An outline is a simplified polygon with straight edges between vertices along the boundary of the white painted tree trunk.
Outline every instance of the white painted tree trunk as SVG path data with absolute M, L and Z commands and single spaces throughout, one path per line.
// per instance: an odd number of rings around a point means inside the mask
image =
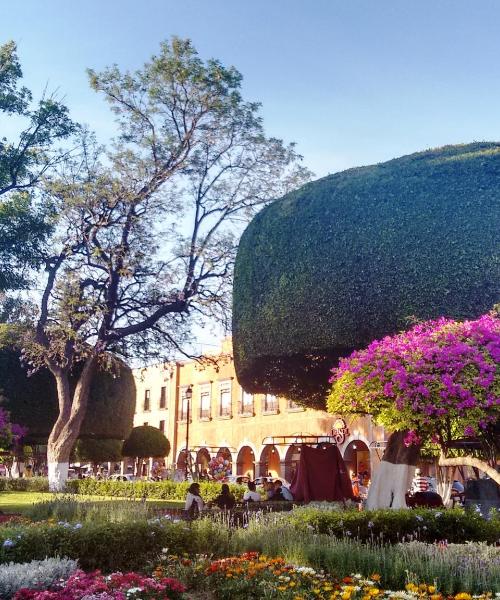
M 373 478 L 369 491 L 367 499 L 366 508 L 370 510 L 386 508 L 398 509 L 407 507 L 405 496 L 413 478 L 415 470 L 415 466 L 404 464 L 396 464 L 382 460 Z
M 49 490 L 52 492 L 60 492 L 64 491 L 66 483 L 68 476 L 69 462 L 48 462 L 48 468 Z
M 444 506 L 448 507 L 451 506 L 451 496 L 453 480 L 454 478 L 455 468 L 448 468 L 440 469 L 438 468 L 436 480 L 437 482 L 437 492 L 441 497 L 443 501 Z
M 71 396 L 68 372 L 54 366 L 51 370 L 56 380 L 59 406 L 59 414 L 48 439 L 47 452 L 49 490 L 53 492 L 60 492 L 64 490 L 67 480 L 70 454 L 79 435 L 82 422 L 85 416 L 90 388 L 95 364 L 95 357 L 89 356 L 86 360 L 72 396 Z

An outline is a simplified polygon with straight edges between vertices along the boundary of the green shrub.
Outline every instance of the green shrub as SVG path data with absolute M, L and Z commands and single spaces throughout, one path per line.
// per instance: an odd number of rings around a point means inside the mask
M 106 572 L 133 570 L 144 570 L 149 562 L 154 561 L 160 554 L 163 548 L 167 548 L 175 554 L 197 552 L 196 536 L 193 532 L 193 528 L 184 522 L 174 523 L 160 521 L 153 523 L 135 521 L 127 523 L 95 523 L 73 524 L 63 523 L 56 525 L 43 524 L 29 527 L 4 527 L 0 529 L 0 563 L 17 562 L 28 562 L 32 560 L 41 560 L 46 557 L 62 556 L 78 560 L 80 566 L 85 570 L 101 569 Z
M 402 541 L 417 540 L 431 542 L 446 540 L 451 543 L 462 543 L 469 541 L 496 543 L 500 541 L 500 514 L 494 511 L 491 518 L 487 520 L 474 510 L 453 509 L 445 510 L 418 509 L 414 510 L 383 510 L 358 512 L 357 510 L 324 510 L 315 508 L 303 507 L 294 510 L 286 516 L 287 525 L 300 531 L 311 531 L 321 534 L 326 534 L 340 538 L 354 538 L 364 541 L 394 544 Z
M 158 482 L 148 482 L 144 481 L 126 482 L 107 480 L 81 479 L 83 480 L 68 480 L 67 485 L 67 491 L 71 493 L 102 496 L 133 498 L 147 498 L 177 501 L 184 501 L 190 484 L 186 482 L 177 483 L 169 480 Z M 221 484 L 210 482 L 200 482 L 201 497 L 207 502 L 212 500 L 220 493 Z M 229 484 L 230 490 L 235 496 L 237 500 L 241 500 L 247 486 Z
M 48 479 L 45 477 L 38 477 L 14 479 L 4 477 L 0 477 L 0 492 L 5 491 L 39 492 L 49 492 Z

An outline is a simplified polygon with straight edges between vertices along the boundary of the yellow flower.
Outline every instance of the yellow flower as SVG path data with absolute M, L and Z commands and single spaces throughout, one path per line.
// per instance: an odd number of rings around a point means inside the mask
M 436 590 L 435 586 L 430 585 L 429 587 L 428 585 L 428 592 L 432 594 L 434 594 Z
M 463 592 L 455 595 L 455 600 L 471 600 L 471 595 L 467 593 Z
M 351 594 L 350 592 L 346 591 L 344 591 L 342 595 L 342 600 L 350 600 Z
M 418 591 L 418 587 L 416 585 L 412 583 L 408 583 L 405 587 L 406 590 L 412 592 L 416 592 Z M 466 600 L 464 599 L 459 599 L 462 600 Z
M 278 585 L 277 590 L 282 591 L 286 591 L 287 587 L 286 589 L 286 586 L 279 586 Z
M 377 596 L 379 594 L 379 590 L 376 588 L 370 588 L 368 593 L 369 593 L 370 596 Z

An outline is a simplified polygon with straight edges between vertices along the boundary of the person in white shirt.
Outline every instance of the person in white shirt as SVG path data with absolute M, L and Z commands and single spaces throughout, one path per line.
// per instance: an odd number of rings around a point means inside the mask
M 198 483 L 192 483 L 188 489 L 185 506 L 185 511 L 187 515 L 190 519 L 196 518 L 203 509 L 204 508 L 204 504 L 203 500 L 200 495 L 200 487 Z
M 243 501 L 258 501 L 262 500 L 260 495 L 256 490 L 256 486 L 254 482 L 247 482 L 248 490 L 244 493 L 243 497 Z

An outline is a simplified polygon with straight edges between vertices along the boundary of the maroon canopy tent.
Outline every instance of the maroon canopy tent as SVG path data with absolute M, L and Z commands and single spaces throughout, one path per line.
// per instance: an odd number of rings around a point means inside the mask
M 314 448 L 302 445 L 300 462 L 290 487 L 294 500 L 307 502 L 314 501 L 341 501 L 353 498 L 352 486 L 342 457 L 337 447 L 332 445 L 321 448 Z

